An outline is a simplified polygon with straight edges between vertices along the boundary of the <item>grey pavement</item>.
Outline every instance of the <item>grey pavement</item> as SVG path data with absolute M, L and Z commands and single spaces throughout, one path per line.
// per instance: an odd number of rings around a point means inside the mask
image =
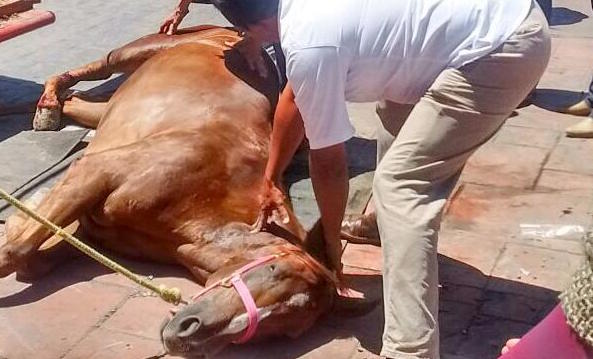
M 40 86 L 51 75 L 75 68 L 104 56 L 111 50 L 147 34 L 158 31 L 160 23 L 175 7 L 177 1 L 165 0 L 152 1 L 146 0 L 110 0 L 106 1 L 90 0 L 45 0 L 35 7 L 52 11 L 57 15 L 55 23 L 7 41 L 0 43 L 0 104 L 19 103 L 34 101 L 41 91 Z M 228 23 L 214 10 L 213 6 L 192 4 L 190 13 L 181 25 L 206 24 L 224 25 Z M 96 86 L 98 83 L 86 82 L 74 87 L 83 90 Z

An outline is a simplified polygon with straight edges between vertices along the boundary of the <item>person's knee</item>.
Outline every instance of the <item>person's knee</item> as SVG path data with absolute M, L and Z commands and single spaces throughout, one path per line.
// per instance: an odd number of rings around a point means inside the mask
M 373 179 L 372 187 L 372 191 L 375 203 L 376 206 L 384 204 L 384 200 L 386 192 L 388 192 L 388 188 L 390 187 L 390 180 L 387 176 L 383 167 L 382 162 L 379 162 L 376 169 Z
M 373 194 L 380 198 L 397 197 L 403 189 L 412 187 L 412 181 L 416 182 L 421 180 L 421 176 L 414 171 L 417 166 L 409 160 L 411 158 L 404 153 L 398 154 L 392 151 L 383 158 L 385 159 L 378 163 L 373 180 Z
M 383 246 L 390 247 L 405 256 L 415 251 L 426 251 L 433 247 L 436 240 L 442 210 L 446 201 L 441 195 L 437 196 L 432 189 L 433 185 L 430 180 L 423 180 L 421 175 L 415 172 L 412 165 L 403 160 L 402 165 L 386 167 L 385 163 L 379 163 L 374 177 L 372 188 L 377 221 Z M 412 170 L 406 170 L 407 166 Z

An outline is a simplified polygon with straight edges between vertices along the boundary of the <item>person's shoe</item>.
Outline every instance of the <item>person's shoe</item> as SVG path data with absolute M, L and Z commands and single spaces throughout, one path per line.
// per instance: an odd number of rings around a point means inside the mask
M 583 100 L 579 102 L 570 106 L 563 108 L 560 109 L 560 112 L 577 116 L 587 116 L 592 113 L 592 108 L 590 104 L 587 100 Z
M 576 124 L 569 127 L 565 130 L 567 136 L 577 138 L 593 138 L 593 118 L 590 117 L 581 121 Z
M 374 212 L 367 214 L 346 215 L 342 221 L 341 234 L 342 239 L 355 244 L 369 244 L 377 246 L 381 246 L 376 218 L 376 215 Z

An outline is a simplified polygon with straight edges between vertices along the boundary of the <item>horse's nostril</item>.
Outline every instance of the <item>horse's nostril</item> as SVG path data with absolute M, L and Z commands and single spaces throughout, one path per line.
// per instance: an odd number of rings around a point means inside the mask
M 201 320 L 197 317 L 193 316 L 189 317 L 183 319 L 179 325 L 177 336 L 181 338 L 186 338 L 191 336 L 196 333 L 199 329 L 201 325 Z

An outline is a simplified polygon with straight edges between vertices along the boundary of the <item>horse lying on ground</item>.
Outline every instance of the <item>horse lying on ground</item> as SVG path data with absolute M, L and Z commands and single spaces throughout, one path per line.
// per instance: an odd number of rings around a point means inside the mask
M 213 286 L 178 312 L 161 331 L 166 350 L 173 354 L 209 356 L 230 343 L 281 335 L 297 336 L 308 328 L 337 301 L 336 288 L 325 255 L 325 247 L 319 231 L 305 232 L 290 209 L 286 208 L 290 220 L 285 224 L 273 225 L 268 232 L 253 232 L 251 225 L 259 215 L 274 103 L 278 95 L 278 80 L 273 76 L 263 79 L 250 70 L 239 54 L 223 45 L 240 39 L 234 30 L 214 27 L 201 27 L 174 36 L 149 35 L 111 52 L 106 58 L 47 80 L 34 125 L 36 129 L 50 129 L 58 126 L 60 112 L 97 129 L 96 135 L 83 154 L 37 206 L 39 213 L 60 226 L 77 225 L 91 244 L 134 258 L 184 265 L 199 283 Z M 34 221 L 17 214 L 7 221 L 7 241 L 0 249 L 0 278 L 15 272 L 24 278 L 44 274 L 71 248 Z M 104 79 L 117 72 L 127 73 L 129 77 L 106 102 L 73 97 L 63 101 L 62 95 L 78 81 Z M 234 273 L 233 279 L 220 280 Z

